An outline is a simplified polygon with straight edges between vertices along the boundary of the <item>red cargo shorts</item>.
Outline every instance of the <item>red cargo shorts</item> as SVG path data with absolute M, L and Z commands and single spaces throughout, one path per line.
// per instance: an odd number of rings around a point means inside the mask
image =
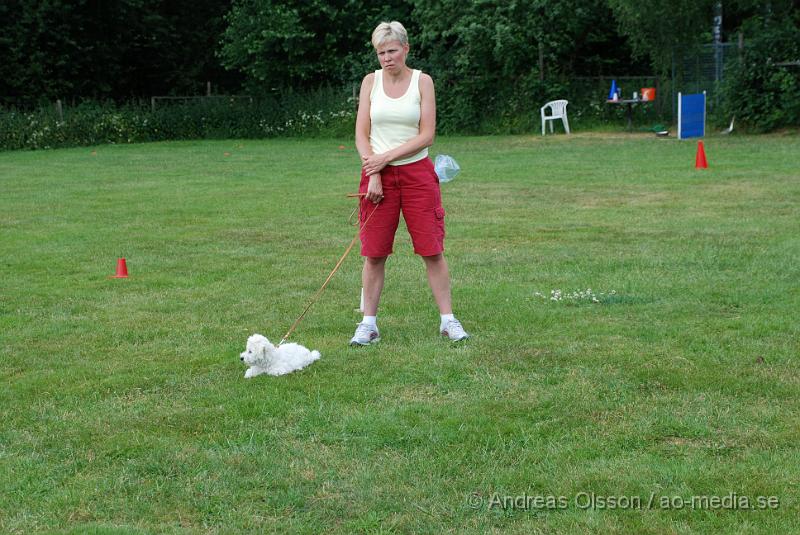
M 381 172 L 381 177 L 384 199 L 377 205 L 363 198 L 360 205 L 360 220 L 363 226 L 360 232 L 361 246 L 361 255 L 367 257 L 384 257 L 392 253 L 394 237 L 399 223 L 399 217 L 401 210 L 413 244 L 414 252 L 421 256 L 433 256 L 443 252 L 445 232 L 444 220 L 445 212 L 441 204 L 441 195 L 439 183 L 433 164 L 429 158 L 426 157 L 419 161 L 397 166 L 388 165 Z M 362 171 L 359 192 L 366 193 L 369 179 Z M 364 228 L 363 223 L 369 216 L 369 220 Z

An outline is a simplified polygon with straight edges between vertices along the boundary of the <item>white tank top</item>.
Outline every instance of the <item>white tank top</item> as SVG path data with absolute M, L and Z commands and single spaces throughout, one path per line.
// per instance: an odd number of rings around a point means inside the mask
M 382 70 L 376 70 L 373 87 L 370 96 L 370 118 L 371 122 L 370 137 L 370 142 L 373 152 L 377 154 L 384 153 L 401 145 L 419 134 L 419 124 L 421 112 L 421 98 L 419 88 L 420 70 L 413 70 L 410 84 L 408 89 L 404 95 L 398 98 L 393 98 L 386 95 L 383 86 Z M 390 165 L 402 165 L 418 161 L 428 156 L 427 146 L 417 153 L 401 159 L 390 162 Z

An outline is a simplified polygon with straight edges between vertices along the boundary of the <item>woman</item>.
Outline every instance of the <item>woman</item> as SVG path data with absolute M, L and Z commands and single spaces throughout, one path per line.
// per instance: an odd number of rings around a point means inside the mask
M 380 340 L 376 319 L 379 301 L 384 284 L 386 259 L 390 255 L 401 210 L 416 253 L 424 259 L 430 286 L 441 315 L 439 332 L 454 342 L 470 337 L 452 313 L 448 265 L 443 255 L 444 217 L 438 180 L 432 163 L 428 156 L 428 148 L 433 142 L 435 134 L 435 101 L 433 81 L 429 75 L 410 69 L 406 64 L 409 47 L 406 29 L 398 22 L 380 23 L 373 32 L 372 40 L 381 69 L 367 75 L 362 82 L 356 125 L 356 145 L 362 160 L 362 173 L 359 191 L 364 194 L 360 205 L 361 233 L 361 253 L 365 258 L 362 276 L 364 296 L 364 317 L 351 340 L 351 345 L 368 345 Z

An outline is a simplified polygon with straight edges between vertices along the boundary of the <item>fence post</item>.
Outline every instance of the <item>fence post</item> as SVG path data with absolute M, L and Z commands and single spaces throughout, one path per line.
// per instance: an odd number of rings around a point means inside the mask
M 661 118 L 661 101 L 662 95 L 661 97 L 660 81 L 660 77 L 655 77 L 656 91 L 656 100 L 655 104 L 656 108 L 656 113 L 659 118 Z
M 544 49 L 543 44 L 540 39 L 538 45 L 538 49 L 539 71 L 539 80 L 542 81 L 544 80 Z
M 57 113 L 60 121 L 62 122 L 64 121 L 62 103 L 60 99 L 57 99 L 55 104 L 56 110 Z
M 207 81 L 207 89 L 206 96 L 210 97 L 211 95 L 211 82 L 209 81 Z
M 676 76 L 675 56 L 675 52 L 674 47 L 671 52 L 671 59 L 672 57 L 670 88 L 671 93 L 670 97 L 671 107 L 671 117 L 674 122 L 676 118 L 675 106 L 676 102 L 675 94 Z

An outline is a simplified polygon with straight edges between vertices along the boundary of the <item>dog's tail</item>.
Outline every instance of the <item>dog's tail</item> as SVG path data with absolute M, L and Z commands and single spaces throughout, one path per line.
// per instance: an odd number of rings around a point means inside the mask
M 312 350 L 314 351 L 311 351 L 311 355 L 312 360 L 316 360 L 320 358 L 321 356 L 320 352 L 316 350 Z

